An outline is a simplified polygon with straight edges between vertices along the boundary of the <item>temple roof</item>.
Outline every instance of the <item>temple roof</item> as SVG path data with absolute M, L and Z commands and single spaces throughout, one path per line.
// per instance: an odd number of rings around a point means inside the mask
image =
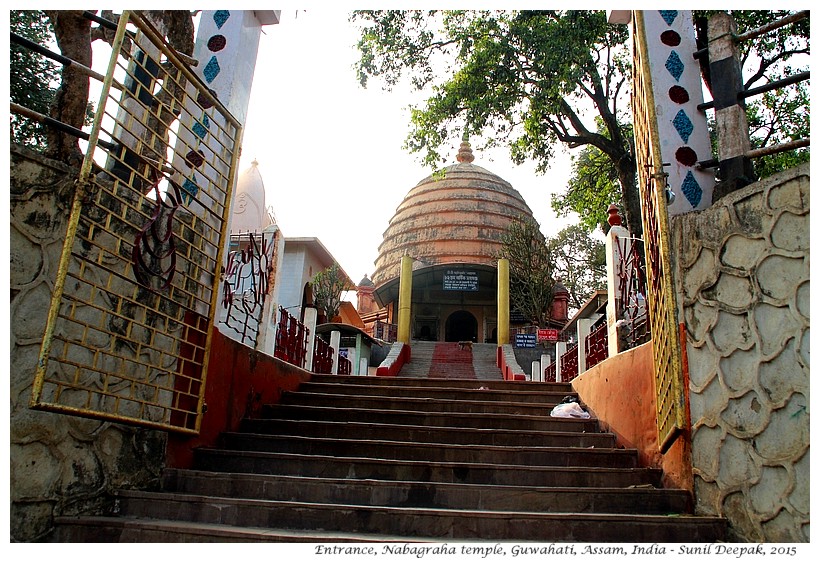
M 426 177 L 410 190 L 399 205 L 384 234 L 372 279 L 377 287 L 399 276 L 401 257 L 406 254 L 425 265 L 464 263 L 495 265 L 502 246 L 501 238 L 512 221 L 522 218 L 532 218 L 532 212 L 520 194 L 508 182 L 480 166 L 473 164 L 474 156 L 468 142 L 463 141 L 459 150 L 456 164 L 449 165 L 439 172 Z

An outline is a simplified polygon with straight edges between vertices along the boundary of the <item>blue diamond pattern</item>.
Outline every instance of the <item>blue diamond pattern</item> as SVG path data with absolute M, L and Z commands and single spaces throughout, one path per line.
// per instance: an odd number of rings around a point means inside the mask
M 198 185 L 190 179 L 186 178 L 185 182 L 183 183 L 182 187 L 185 193 L 182 194 L 182 198 L 185 203 L 190 203 L 199 191 Z
M 226 10 L 216 10 L 213 16 L 213 19 L 218 29 L 220 29 L 229 18 L 230 16 L 230 11 Z
M 701 200 L 703 192 L 697 181 L 691 171 L 689 171 L 686 176 L 681 186 L 683 192 L 687 200 L 693 208 L 697 207 Z
M 665 64 L 665 67 L 675 79 L 677 81 L 679 81 L 680 77 L 683 73 L 684 69 L 684 64 L 680 58 L 676 51 L 673 50 L 670 54 Z
M 671 26 L 678 14 L 678 10 L 660 10 L 659 12 L 661 16 L 667 24 Z
M 693 131 L 694 127 L 691 121 L 683 110 L 680 110 L 676 115 L 672 122 L 676 130 L 679 134 L 684 143 L 688 142 L 689 137 Z
M 214 80 L 221 70 L 216 56 L 212 56 L 211 58 L 205 67 L 203 73 L 207 83 L 211 84 L 210 83 Z
M 208 132 L 210 126 L 210 122 L 207 115 L 203 115 L 201 121 L 196 121 L 192 128 L 193 132 L 201 139 L 204 139 Z

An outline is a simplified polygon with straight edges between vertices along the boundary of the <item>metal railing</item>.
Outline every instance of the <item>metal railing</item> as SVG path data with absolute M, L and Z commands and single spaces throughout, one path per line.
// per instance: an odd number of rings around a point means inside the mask
M 310 331 L 304 324 L 294 317 L 284 308 L 280 306 L 275 341 L 274 356 L 286 362 L 301 368 L 305 368 L 310 335 Z
M 561 378 L 562 382 L 566 382 L 570 381 L 579 375 L 579 371 L 578 345 L 577 343 L 570 348 L 559 358 Z
M 589 369 L 606 359 L 609 355 L 608 340 L 608 328 L 606 323 L 602 322 L 589 333 L 584 339 L 584 343 L 586 363 L 586 368 Z
M 91 132 L 75 132 L 88 143 L 78 179 L 53 291 L 30 404 L 33 408 L 189 433 L 198 432 L 204 405 L 204 392 L 212 325 L 218 300 L 219 276 L 227 230 L 229 205 L 239 153 L 240 125 L 182 59 L 138 12 L 124 11 L 119 20 Z
M 222 276 L 223 294 L 220 311 L 219 322 L 238 336 L 241 342 L 257 348 L 265 304 L 270 290 L 270 276 L 273 266 L 276 233 L 267 239 L 263 234 L 249 232 L 232 235 L 230 249 L 227 255 Z

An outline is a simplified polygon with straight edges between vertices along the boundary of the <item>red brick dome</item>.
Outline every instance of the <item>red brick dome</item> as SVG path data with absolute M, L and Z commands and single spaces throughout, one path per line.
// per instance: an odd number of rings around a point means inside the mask
M 398 207 L 385 232 L 375 264 L 376 268 L 372 279 L 376 287 L 399 276 L 401 257 L 406 254 L 425 264 L 465 263 L 495 265 L 502 246 L 501 239 L 511 221 L 526 217 L 532 218 L 532 212 L 520 194 L 505 180 L 483 168 L 472 163 L 474 159 L 469 143 L 463 141 L 457 157 L 458 163 L 444 168 L 443 173 L 428 176 L 411 189 Z

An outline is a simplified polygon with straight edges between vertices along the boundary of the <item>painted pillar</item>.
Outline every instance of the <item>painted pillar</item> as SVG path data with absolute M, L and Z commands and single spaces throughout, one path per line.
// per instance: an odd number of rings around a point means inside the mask
M 194 50 L 194 57 L 199 63 L 192 70 L 200 76 L 210 91 L 241 124 L 245 123 L 256 63 L 262 26 L 279 23 L 280 11 L 230 10 L 206 10 L 201 13 Z M 227 175 L 231 157 L 222 153 L 222 146 L 229 146 L 221 138 L 225 135 L 223 121 L 207 99 L 192 92 L 191 103 L 186 104 L 181 114 L 173 165 L 174 169 L 185 172 L 180 181 L 188 207 L 192 211 L 203 205 L 207 207 L 209 200 L 207 192 L 208 178 L 217 169 L 220 174 Z M 210 165 L 195 165 L 201 158 Z M 222 287 L 220 283 L 218 301 L 222 301 Z M 202 211 L 206 220 L 210 219 L 210 213 Z M 194 195 L 203 201 L 201 205 L 194 200 Z M 235 187 L 236 181 L 235 175 L 232 179 Z
M 541 368 L 540 372 L 539 381 L 544 382 L 546 381 L 546 374 L 545 372 L 546 368 L 550 366 L 552 362 L 550 356 L 547 354 L 542 354 L 540 358 L 541 362 Z
M 397 341 L 407 344 L 410 344 L 410 311 L 412 291 L 412 265 L 413 259 L 406 255 L 402 257 L 401 264 L 399 295 L 398 314 Z
M 509 293 L 509 260 L 505 259 L 499 259 L 498 264 L 497 299 L 498 314 L 497 327 L 497 343 L 499 347 L 510 343 L 510 316 Z
M 536 360 L 531 362 L 531 368 L 530 381 L 540 381 L 539 373 L 541 370 L 541 365 L 540 361 Z
M 340 332 L 335 330 L 331 332 L 330 341 L 330 345 L 333 350 L 332 356 L 333 360 L 331 373 L 334 375 L 338 375 L 339 359 Z
M 318 311 L 315 307 L 305 307 L 303 313 L 303 323 L 308 331 L 308 335 L 312 335 L 309 339 L 306 351 L 305 364 L 305 368 L 309 371 L 313 371 L 313 363 L 316 334 Z
M 556 342 L 556 382 L 562 382 L 561 361 L 562 357 L 566 354 L 567 348 L 567 342 Z
M 593 319 L 579 319 L 577 322 L 578 348 L 578 373 L 579 375 L 586 371 L 586 339 L 590 332 L 590 329 L 594 321 Z
M 642 10 L 633 13 L 643 21 L 644 39 L 648 54 L 650 73 L 647 82 L 651 84 L 663 162 L 670 165 L 663 170 L 668 174 L 667 183 L 675 197 L 668 204 L 668 214 L 674 215 L 707 208 L 712 204 L 715 184 L 714 172 L 696 167 L 698 162 L 711 159 L 712 151 L 705 113 L 696 108 L 703 101 L 702 82 L 699 63 L 693 56 L 697 49 L 691 11 L 665 10 Z
M 625 259 L 630 255 L 632 243 L 629 231 L 621 225 L 621 219 L 617 212 L 617 207 L 611 205 L 608 211 L 609 215 L 608 221 L 610 225 L 610 229 L 607 235 L 605 244 L 608 296 L 606 308 L 608 339 L 608 356 L 615 356 L 621 351 L 618 336 L 617 322 L 623 317 L 623 311 L 619 310 L 622 289 L 621 284 L 621 278 L 625 264 Z

